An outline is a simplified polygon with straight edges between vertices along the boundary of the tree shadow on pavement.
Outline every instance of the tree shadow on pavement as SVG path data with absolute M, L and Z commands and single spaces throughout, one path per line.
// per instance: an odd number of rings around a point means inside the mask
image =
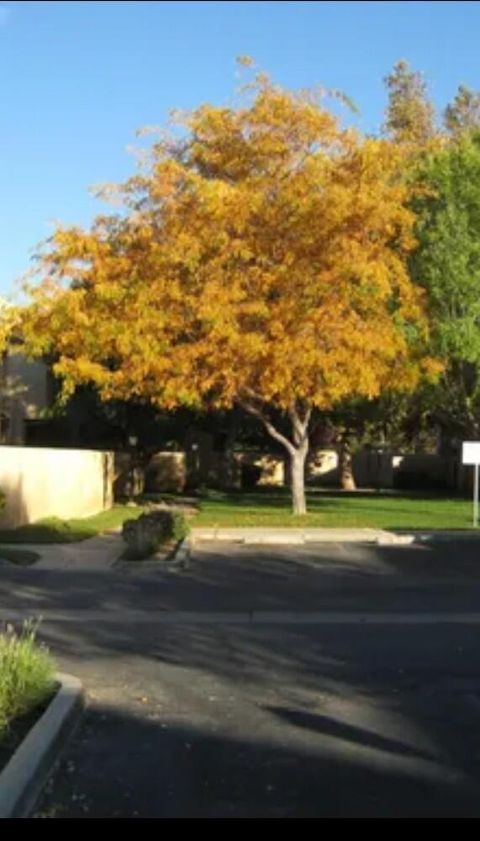
M 377 733 L 363 729 L 346 722 L 335 720 L 328 716 L 292 709 L 280 707 L 265 707 L 265 709 L 292 725 L 317 733 L 328 735 L 336 738 L 353 742 L 357 744 L 400 755 L 416 757 L 425 759 L 436 760 L 434 754 L 418 749 L 398 740 L 383 737 Z
M 79 675 L 90 694 L 90 709 L 61 770 L 43 809 L 47 813 L 60 803 L 60 817 L 480 817 L 480 710 L 467 697 L 480 696 L 477 635 L 468 625 L 402 626 L 329 625 L 234 622 L 175 617 L 171 623 L 158 623 L 159 615 L 171 610 L 206 612 L 256 608 L 331 607 L 335 593 L 355 610 L 395 604 L 391 580 L 418 581 L 401 573 L 402 550 L 371 546 L 368 553 L 346 558 L 341 575 L 325 547 L 317 558 L 304 551 L 305 565 L 292 573 L 292 550 L 283 547 L 279 552 L 243 553 L 227 559 L 217 550 L 181 574 L 120 575 L 109 570 L 78 572 L 12 568 L 0 579 L 0 612 L 16 610 L 24 617 L 44 615 L 40 633 L 63 669 Z M 443 585 L 451 603 L 461 590 L 446 579 Z M 473 602 L 478 596 L 472 577 L 462 579 Z M 448 554 L 432 554 L 445 568 Z M 402 595 L 404 609 L 412 604 L 410 593 Z M 369 572 L 361 572 L 363 556 Z
M 306 737 L 282 725 L 281 734 L 263 724 L 261 731 L 242 736 L 222 732 L 212 723 L 196 726 L 177 721 L 99 706 L 89 710 L 37 810 L 36 817 L 71 818 L 439 818 L 480 817 L 479 794 L 444 774 L 439 766 L 392 752 L 358 750 L 357 740 L 362 734 L 329 738 L 328 745 L 313 737 Z

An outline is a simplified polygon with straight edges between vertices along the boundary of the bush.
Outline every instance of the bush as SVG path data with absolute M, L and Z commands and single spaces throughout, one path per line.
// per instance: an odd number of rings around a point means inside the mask
M 4 736 L 11 723 L 16 719 L 28 713 L 48 698 L 54 687 L 54 664 L 47 651 L 36 643 L 36 627 L 31 623 L 25 623 L 21 632 L 17 634 L 11 626 L 7 626 L 4 632 L 0 633 L 0 741 Z
M 179 542 L 185 539 L 188 535 L 190 531 L 190 527 L 184 514 L 178 511 L 166 512 L 171 514 L 171 539 L 175 542 Z
M 140 560 L 151 556 L 163 546 L 169 543 L 176 543 L 184 539 L 189 534 L 189 527 L 184 514 L 182 512 L 163 509 L 147 513 L 134 520 L 129 520 L 123 523 L 122 536 L 128 546 L 124 556 L 130 560 Z

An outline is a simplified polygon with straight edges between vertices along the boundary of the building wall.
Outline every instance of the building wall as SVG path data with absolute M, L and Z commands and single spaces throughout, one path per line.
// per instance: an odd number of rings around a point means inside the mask
M 113 454 L 99 451 L 44 448 L 29 448 L 17 446 L 0 446 L 0 490 L 6 495 L 6 504 L 0 513 L 0 526 L 13 527 L 51 516 L 62 518 L 81 517 L 92 515 L 112 506 L 113 464 Z
M 199 447 L 185 451 L 156 453 L 151 459 L 145 471 L 145 490 L 149 492 L 181 492 L 205 487 L 236 488 L 259 486 L 281 487 L 289 484 L 288 461 L 278 454 L 265 454 L 249 451 L 235 451 L 227 459 L 225 453 L 212 450 L 205 452 Z M 353 473 L 358 488 L 369 488 L 429 490 L 468 489 L 471 484 L 471 468 L 462 468 L 458 461 L 431 454 L 395 454 L 390 451 L 364 448 L 353 455 Z M 338 453 L 334 448 L 311 451 L 306 467 L 306 485 L 326 488 L 339 488 Z M 132 478 L 131 454 L 117 454 L 117 464 L 124 469 L 117 469 L 117 497 L 126 496 L 126 489 Z M 143 470 L 139 470 L 134 483 L 134 493 L 141 493 L 143 486 Z
M 247 452 L 243 453 L 239 452 L 234 454 L 235 459 L 239 476 L 239 484 L 241 487 L 242 481 L 242 473 L 245 469 L 252 466 L 258 469 L 259 475 L 257 483 L 261 488 L 263 486 L 280 487 L 285 484 L 285 461 L 282 457 L 272 454 L 262 454 Z
M 306 469 L 306 482 L 325 486 L 338 484 L 339 477 L 338 464 L 338 454 L 335 449 L 315 448 L 310 451 L 307 458 Z

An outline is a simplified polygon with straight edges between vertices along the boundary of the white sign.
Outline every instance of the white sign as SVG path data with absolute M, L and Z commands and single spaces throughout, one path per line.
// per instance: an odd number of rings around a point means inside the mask
M 480 441 L 466 441 L 462 443 L 462 463 L 466 465 L 476 465 L 480 464 Z
M 466 441 L 462 443 L 462 463 L 466 465 L 474 465 L 473 505 L 473 524 L 474 528 L 478 527 L 479 511 L 479 476 L 480 454 L 480 441 Z

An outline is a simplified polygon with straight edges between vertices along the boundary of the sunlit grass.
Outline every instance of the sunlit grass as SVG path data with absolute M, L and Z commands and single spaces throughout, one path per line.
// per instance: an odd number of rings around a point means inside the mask
M 8 625 L 0 635 L 0 742 L 4 737 L 13 722 L 36 708 L 52 694 L 55 682 L 54 675 L 55 671 L 53 661 L 47 651 L 36 642 L 36 627 L 31 623 L 26 623 L 18 634 Z
M 0 544 L 46 544 L 78 542 L 95 536 L 103 532 L 119 528 L 126 519 L 132 519 L 141 515 L 145 509 L 141 506 L 116 505 L 91 517 L 64 520 L 53 518 L 46 518 L 34 523 L 21 526 L 15 529 L 0 529 Z
M 312 493 L 308 495 L 308 514 L 304 516 L 292 516 L 288 494 L 273 488 L 271 492 L 217 495 L 214 499 L 202 499 L 199 513 L 192 520 L 192 527 L 243 527 L 305 527 L 346 528 L 363 527 L 389 529 L 466 529 L 472 526 L 472 503 L 467 499 L 409 493 L 402 494 L 360 493 L 351 494 L 333 493 Z

